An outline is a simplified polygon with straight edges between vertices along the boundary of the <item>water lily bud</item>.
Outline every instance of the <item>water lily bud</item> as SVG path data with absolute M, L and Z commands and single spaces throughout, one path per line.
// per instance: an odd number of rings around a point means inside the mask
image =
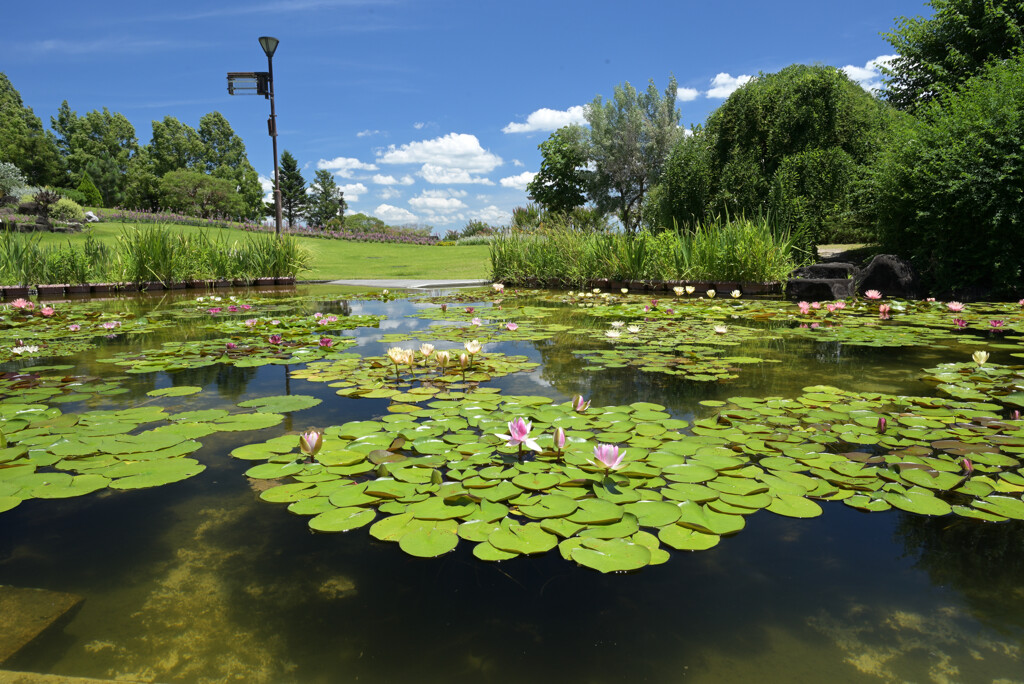
M 469 364 L 469 359 L 466 353 L 461 353 L 459 357 L 459 365 L 463 370 L 467 368 Z
M 315 429 L 310 429 L 300 435 L 299 445 L 302 452 L 310 456 L 314 456 L 318 453 L 322 446 L 323 431 Z
M 561 427 L 556 427 L 553 434 L 553 439 L 555 447 L 560 451 L 563 449 L 566 443 L 566 435 L 564 429 Z
M 714 289 L 710 289 L 706 291 L 706 294 L 708 298 L 714 298 L 716 294 L 716 292 Z
M 887 427 L 887 421 L 885 417 L 879 417 L 877 425 L 877 429 L 880 434 L 885 434 Z
M 972 474 L 974 469 L 973 464 L 968 458 L 962 458 L 961 464 L 965 472 L 968 476 Z
M 626 295 L 628 294 L 629 290 L 629 289 L 624 287 L 620 289 L 621 294 Z
M 572 397 L 572 408 L 577 412 L 583 413 L 590 405 L 590 401 L 585 401 L 581 395 L 577 394 Z
M 985 364 L 989 358 L 990 354 L 986 351 L 982 351 L 978 350 L 980 351 L 975 351 L 972 355 L 973 360 L 979 367 Z
M 448 308 L 448 306 L 446 303 L 442 303 L 440 308 L 441 308 L 442 313 L 446 312 Z
M 1021 416 L 1020 411 L 1021 410 L 1016 409 L 1011 413 L 1010 418 L 1013 420 L 1019 420 Z

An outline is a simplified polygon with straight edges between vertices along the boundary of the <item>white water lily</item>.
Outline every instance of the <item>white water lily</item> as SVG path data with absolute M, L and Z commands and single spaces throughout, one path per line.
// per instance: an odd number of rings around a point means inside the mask
M 37 352 L 40 348 L 38 346 L 28 345 L 11 348 L 11 351 L 16 354 L 33 353 Z
M 713 289 L 708 289 L 706 292 L 707 297 L 710 298 L 714 298 L 717 292 Z
M 685 286 L 685 290 L 688 295 L 690 295 L 694 293 L 696 288 L 695 286 Z
M 728 332 L 728 328 L 726 326 L 722 325 L 717 325 L 715 326 L 714 327 L 714 332 L 718 334 L 725 334 Z
M 685 288 L 682 286 L 677 286 L 673 287 L 673 292 L 674 292 L 676 296 L 680 296 L 685 292 Z
M 621 294 L 626 295 L 628 294 L 629 290 L 629 289 L 624 287 L 620 289 Z
M 977 365 L 982 366 L 986 363 L 990 356 L 989 352 L 985 351 L 975 351 L 972 355 L 973 359 Z
M 730 292 L 730 296 L 733 298 L 738 298 L 742 295 L 741 294 L 740 290 L 736 289 Z
M 621 332 L 618 330 L 613 329 L 613 330 L 606 331 L 606 336 L 610 338 L 618 338 L 621 336 Z
M 622 321 L 613 321 L 609 324 L 614 328 L 621 328 L 626 324 Z
M 630 325 L 626 328 L 628 332 L 635 334 L 640 332 L 640 326 L 636 325 Z

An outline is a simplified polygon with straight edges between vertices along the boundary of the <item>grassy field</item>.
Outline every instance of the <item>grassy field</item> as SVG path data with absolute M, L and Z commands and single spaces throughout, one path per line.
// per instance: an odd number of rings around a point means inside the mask
M 455 279 L 488 278 L 491 269 L 487 245 L 445 247 L 376 243 L 365 243 L 326 239 L 298 238 L 300 245 L 312 253 L 311 270 L 299 274 L 300 279 L 324 280 L 341 279 L 420 278 Z M 167 225 L 171 229 L 187 233 L 205 232 L 213 240 L 241 241 L 253 234 L 238 230 L 228 229 L 203 229 L 191 226 Z M 91 232 L 101 243 L 115 244 L 120 233 L 132 224 L 100 223 L 90 227 Z M 70 234 L 43 233 L 41 237 L 41 246 L 78 245 L 84 242 L 86 233 Z

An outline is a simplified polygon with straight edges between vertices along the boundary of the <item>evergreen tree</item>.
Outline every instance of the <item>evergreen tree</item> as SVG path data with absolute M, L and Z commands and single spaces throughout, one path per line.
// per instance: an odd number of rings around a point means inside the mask
M 346 206 L 342 192 L 338 187 L 330 171 L 321 169 L 316 171 L 308 201 L 306 215 L 308 225 L 312 227 L 325 227 L 331 219 L 342 217 Z
M 290 228 L 301 218 L 307 202 L 306 183 L 302 175 L 295 158 L 288 150 L 284 150 L 281 156 L 280 165 L 280 181 L 282 201 L 282 210 Z
M 56 143 L 53 135 L 44 130 L 41 120 L 33 112 L 31 108 L 24 106 L 20 94 L 13 86 L 5 74 L 0 71 L 0 162 L 9 162 L 18 167 L 30 183 L 38 185 L 62 185 L 64 180 L 61 170 Z
M 79 183 L 76 189 L 85 195 L 85 205 L 93 207 L 103 207 L 103 199 L 100 192 L 94 183 L 88 172 L 83 172 Z

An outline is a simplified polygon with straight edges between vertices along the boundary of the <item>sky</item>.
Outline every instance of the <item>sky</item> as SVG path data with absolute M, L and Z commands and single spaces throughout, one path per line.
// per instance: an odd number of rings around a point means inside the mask
M 245 142 L 249 157 L 268 189 L 273 175 L 273 148 L 267 130 L 269 101 L 227 94 L 226 72 L 268 70 L 258 36 L 271 35 L 281 40 L 273 60 L 279 149 L 292 152 L 309 182 L 318 168 L 332 170 L 352 212 L 364 212 L 393 224 L 428 223 L 438 233 L 463 227 L 469 220 L 506 224 L 513 208 L 528 203 L 525 186 L 542 162 L 538 147 L 558 126 L 583 121 L 583 107 L 626 81 L 642 90 L 650 80 L 663 92 L 672 74 L 678 80 L 682 125 L 700 124 L 745 80 L 797 63 L 839 66 L 868 90 L 880 86 L 877 64 L 894 52 L 881 34 L 893 30 L 899 17 L 932 14 L 920 0 L 861 0 L 857 3 L 805 0 L 692 2 L 683 0 L 522 0 L 513 3 L 484 0 L 247 0 L 151 2 L 116 0 L 89 3 L 55 0 L 41 9 L 31 3 L 14 3 L 3 12 L 8 31 L 0 65 L 26 103 L 47 124 L 65 98 L 79 115 L 104 107 L 123 114 L 134 124 L 140 143 L 150 142 L 152 120 L 170 116 L 196 128 L 203 114 L 219 110 Z

